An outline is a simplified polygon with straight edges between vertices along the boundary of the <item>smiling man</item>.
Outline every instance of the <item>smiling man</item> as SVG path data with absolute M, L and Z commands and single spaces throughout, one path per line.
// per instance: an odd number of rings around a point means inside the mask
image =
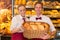
M 30 21 L 34 21 L 38 22 L 36 21 L 40 22 L 44 22 L 50 25 L 50 34 L 52 35 L 47 34 L 46 32 L 43 34 L 46 34 L 42 36 L 41 34 L 40 38 L 32 38 L 32 40 L 46 40 L 50 38 L 50 36 L 54 35 L 56 32 L 56 30 L 54 26 L 49 17 L 48 17 L 44 15 L 42 15 L 41 11 L 43 7 L 42 3 L 38 2 L 37 1 L 35 5 L 34 6 L 34 10 L 35 8 L 36 15 L 31 17 L 30 20 Z

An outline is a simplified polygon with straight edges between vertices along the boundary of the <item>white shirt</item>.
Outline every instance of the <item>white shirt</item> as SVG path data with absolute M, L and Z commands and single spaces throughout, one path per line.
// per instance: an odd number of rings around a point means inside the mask
M 22 27 L 22 25 L 24 21 L 22 16 L 20 15 L 18 15 L 14 17 L 13 16 L 11 25 L 10 29 L 12 32 L 12 30 L 17 28 L 20 27 L 21 29 L 22 30 L 18 32 L 23 32 L 24 31 Z
M 43 18 L 40 20 L 41 19 L 36 20 L 37 16 L 36 15 L 31 17 L 30 16 L 30 21 L 42 22 L 48 23 L 50 26 L 50 30 L 51 32 L 56 30 L 54 26 L 49 17 L 48 17 L 44 15 L 40 15 L 39 17 Z

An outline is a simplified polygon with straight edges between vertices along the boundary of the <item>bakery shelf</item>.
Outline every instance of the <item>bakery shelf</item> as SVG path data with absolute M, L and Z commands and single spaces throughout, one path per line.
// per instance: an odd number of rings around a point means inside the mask
M 60 8 L 55 8 L 43 7 L 45 11 L 46 10 L 60 10 Z
M 54 26 L 56 27 L 60 27 L 60 24 L 55 24 Z
M 54 9 L 60 9 L 60 6 L 56 6 L 52 7 L 48 6 L 43 6 L 43 8 Z
M 43 9 L 48 10 L 60 10 L 60 8 L 53 8 L 47 7 L 43 7 Z M 26 6 L 27 9 L 34 9 L 34 7 L 30 6 Z
M 33 10 L 35 8 L 27 6 L 26 5 L 26 9 L 29 10 Z
M 60 16 L 58 16 L 46 15 L 47 16 L 53 19 L 53 18 L 58 19 L 60 19 Z

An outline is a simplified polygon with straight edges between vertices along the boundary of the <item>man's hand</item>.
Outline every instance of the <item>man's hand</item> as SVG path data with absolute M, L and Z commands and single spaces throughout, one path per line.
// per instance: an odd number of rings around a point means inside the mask
M 49 39 L 50 37 L 51 36 L 47 33 L 45 32 L 41 34 L 40 37 L 42 39 Z
M 56 30 L 51 32 L 50 31 L 51 38 L 54 38 L 56 34 Z
M 45 34 L 42 39 L 49 39 L 50 37 L 50 35 L 49 34 Z

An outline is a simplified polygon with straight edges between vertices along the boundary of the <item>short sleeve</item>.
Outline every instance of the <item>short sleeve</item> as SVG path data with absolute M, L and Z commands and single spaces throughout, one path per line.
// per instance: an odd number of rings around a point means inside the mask
M 12 18 L 11 25 L 10 29 L 11 31 L 16 28 L 21 28 L 19 29 L 23 30 L 22 27 L 22 25 L 24 21 L 22 20 L 23 19 L 18 16 L 16 16 Z
M 11 31 L 15 28 L 17 27 L 17 21 L 15 17 L 13 17 L 11 23 L 10 29 Z
M 52 22 L 48 16 L 47 19 L 46 19 L 48 23 L 50 26 L 50 30 L 51 32 L 56 30 Z

